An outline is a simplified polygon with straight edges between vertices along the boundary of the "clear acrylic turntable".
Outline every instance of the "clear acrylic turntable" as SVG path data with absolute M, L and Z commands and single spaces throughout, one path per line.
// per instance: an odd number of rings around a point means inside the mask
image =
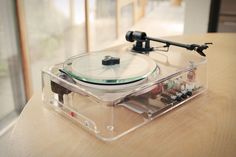
M 198 95 L 207 89 L 207 83 L 206 58 L 187 51 L 164 52 L 158 51 L 149 52 L 144 54 L 134 52 L 134 48 L 129 43 L 102 51 L 86 53 L 86 54 L 75 56 L 62 63 L 46 68 L 42 72 L 42 80 L 43 100 L 45 104 L 56 111 L 64 115 L 81 126 L 100 139 L 107 141 L 111 141 L 116 139 L 147 123 L 165 113 L 177 107 Z M 147 52 L 143 50 L 139 52 Z

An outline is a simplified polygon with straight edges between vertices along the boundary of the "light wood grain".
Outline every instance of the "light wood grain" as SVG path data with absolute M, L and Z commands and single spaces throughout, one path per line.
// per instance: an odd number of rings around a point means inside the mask
M 221 157 L 236 157 L 236 151 L 236 82 L 236 34 L 205 34 L 207 35 L 186 36 L 170 37 L 170 39 L 181 42 L 195 43 L 212 42 L 214 43 L 207 52 L 208 66 L 209 88 L 207 92 L 195 98 L 184 105 L 119 139 L 112 142 L 103 142 L 97 139 L 86 131 L 72 123 L 60 115 L 45 108 L 42 103 L 40 93 L 34 95 L 23 111 L 16 125 L 11 134 L 10 140 L 8 144 L 8 156 L 15 156 L 19 157 L 34 156 L 44 157 L 49 156 L 81 156 L 85 157 L 98 156 L 104 157 L 105 156 L 114 157 L 127 156 L 131 157 L 158 156 L 166 157 L 175 156 L 213 157 L 217 156 Z
M 25 17 L 24 12 L 22 7 L 23 5 L 23 1 L 17 0 L 16 1 L 16 16 L 18 24 L 19 30 L 19 43 L 21 54 L 22 63 L 23 67 L 23 71 L 24 83 L 26 98 L 27 102 L 31 97 L 33 92 L 32 91 L 32 84 L 31 79 L 32 81 L 30 74 L 30 64 L 29 53 L 26 46 L 27 36 L 25 35 L 26 30 L 23 28 L 26 28 L 24 21 L 25 21 Z

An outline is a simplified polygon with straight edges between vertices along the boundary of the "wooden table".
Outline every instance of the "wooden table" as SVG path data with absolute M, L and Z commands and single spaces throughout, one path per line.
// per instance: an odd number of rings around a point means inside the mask
M 208 91 L 192 100 L 185 105 L 165 115 L 113 142 L 103 142 L 97 139 L 86 131 L 72 123 L 60 115 L 45 108 L 41 101 L 41 93 L 35 94 L 27 104 L 13 130 L 8 145 L 8 155 L 20 157 L 33 156 L 45 157 L 74 156 L 92 157 L 97 156 L 120 157 L 124 156 L 133 157 L 137 157 L 156 156 L 154 157 L 184 156 L 209 157 L 213 156 L 236 157 L 236 34 L 207 34 L 205 35 L 182 36 L 170 37 L 169 39 L 181 42 L 197 43 L 210 42 L 215 43 L 207 51 L 208 67 L 209 87 Z

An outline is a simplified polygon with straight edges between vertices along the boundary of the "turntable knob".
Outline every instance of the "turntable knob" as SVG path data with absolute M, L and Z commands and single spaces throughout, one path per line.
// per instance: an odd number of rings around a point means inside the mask
M 105 56 L 103 60 L 102 61 L 102 65 L 111 65 L 120 64 L 120 58 L 116 57 L 109 56 Z

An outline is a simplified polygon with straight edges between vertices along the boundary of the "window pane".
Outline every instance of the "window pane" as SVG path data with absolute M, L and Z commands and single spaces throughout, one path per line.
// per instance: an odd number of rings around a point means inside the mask
M 28 47 L 31 58 L 31 65 L 33 84 L 34 91 L 41 89 L 41 74 L 40 72 L 43 67 L 55 64 L 63 61 L 67 58 L 71 56 L 85 51 L 85 41 L 86 43 L 85 34 L 85 7 L 84 0 L 24 0 L 25 17 Z
M 0 30 L 0 34 L 1 38 L 0 43 L 0 90 L 1 107 L 0 112 L 0 119 L 2 119 L 15 109 L 13 97 L 12 88 L 9 71 L 9 58 L 7 55 L 7 51 L 4 51 L 3 46 L 5 43 L 3 36 L 4 33 Z
M 89 0 L 89 20 L 90 46 L 91 50 L 102 49 L 100 48 L 108 47 L 105 45 L 108 45 L 116 39 L 116 1 L 114 0 Z
M 12 115 L 15 115 L 21 111 L 25 103 L 25 97 L 23 81 L 23 75 L 21 63 L 21 60 L 18 42 L 18 33 L 16 25 L 15 5 L 13 0 L 2 0 L 0 3 L 0 97 L 1 101 L 0 106 L 0 130 L 4 128 L 3 124 L 6 124 L 10 117 L 13 118 Z
M 121 32 L 122 34 L 126 33 L 133 25 L 134 24 L 134 20 L 133 18 L 134 16 L 133 14 L 134 10 L 133 12 L 134 7 L 133 9 L 134 4 L 133 3 L 129 3 L 128 5 L 122 7 L 121 10 L 121 16 L 120 14 L 121 18 L 120 26 Z

